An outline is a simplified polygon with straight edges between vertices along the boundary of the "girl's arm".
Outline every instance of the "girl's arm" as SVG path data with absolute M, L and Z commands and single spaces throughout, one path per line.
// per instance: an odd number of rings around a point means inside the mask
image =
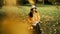
M 28 16 L 28 21 L 27 19 L 29 25 L 30 23 L 31 25 L 32 20 L 31 22 L 31 17 Z
M 39 13 L 37 13 L 37 17 L 38 21 L 40 21 L 40 17 Z
M 29 27 L 28 25 L 28 30 L 32 30 L 33 29 L 32 24 L 32 22 L 31 17 L 28 17 L 28 23 Z

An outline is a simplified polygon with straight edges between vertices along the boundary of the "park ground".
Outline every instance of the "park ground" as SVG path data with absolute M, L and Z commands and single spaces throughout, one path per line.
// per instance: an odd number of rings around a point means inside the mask
M 30 13 L 30 8 L 32 7 L 29 6 L 3 6 L 1 10 L 0 8 L 0 21 L 2 25 L 1 30 L 3 33 L 4 34 L 32 34 L 32 31 L 31 31 L 27 29 L 29 25 L 28 24 L 27 20 L 28 16 L 29 11 Z M 37 6 L 37 10 L 40 15 L 41 19 L 40 24 L 42 32 L 42 34 L 60 34 L 60 6 L 50 5 L 39 5 L 41 6 Z

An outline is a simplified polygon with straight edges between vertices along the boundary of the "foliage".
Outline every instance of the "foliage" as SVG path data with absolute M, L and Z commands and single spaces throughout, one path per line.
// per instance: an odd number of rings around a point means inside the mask
M 28 1 L 26 0 L 19 0 L 16 2 L 20 5 L 23 5 L 28 4 Z
M 3 4 L 3 0 L 0 0 L 0 6 L 1 8 Z

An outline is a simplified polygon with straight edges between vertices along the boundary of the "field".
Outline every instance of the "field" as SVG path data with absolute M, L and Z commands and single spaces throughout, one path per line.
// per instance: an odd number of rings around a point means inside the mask
M 0 9 L 0 21 L 2 25 L 2 28 L 1 29 L 3 29 L 2 32 L 4 32 L 3 34 L 23 34 L 26 33 L 27 34 L 30 33 L 30 34 L 33 33 L 30 30 L 29 32 L 25 28 L 27 28 L 29 25 L 27 23 L 29 23 L 27 22 L 28 14 L 30 12 L 30 9 L 31 7 L 30 6 L 3 6 L 2 9 Z M 37 6 L 37 10 L 40 15 L 41 18 L 40 25 L 41 26 L 42 34 L 60 34 L 60 6 L 54 6 L 54 5 L 44 5 L 44 6 Z M 23 33 L 23 32 L 25 32 Z M 27 32 L 28 32 L 28 33 Z

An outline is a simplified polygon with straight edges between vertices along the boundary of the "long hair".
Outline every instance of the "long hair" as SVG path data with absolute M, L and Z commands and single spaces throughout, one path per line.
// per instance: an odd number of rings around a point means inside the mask
M 32 19 L 33 15 L 33 9 L 36 9 L 37 8 L 31 8 L 30 10 L 29 17 L 31 17 Z M 38 12 L 35 10 L 36 14 Z

